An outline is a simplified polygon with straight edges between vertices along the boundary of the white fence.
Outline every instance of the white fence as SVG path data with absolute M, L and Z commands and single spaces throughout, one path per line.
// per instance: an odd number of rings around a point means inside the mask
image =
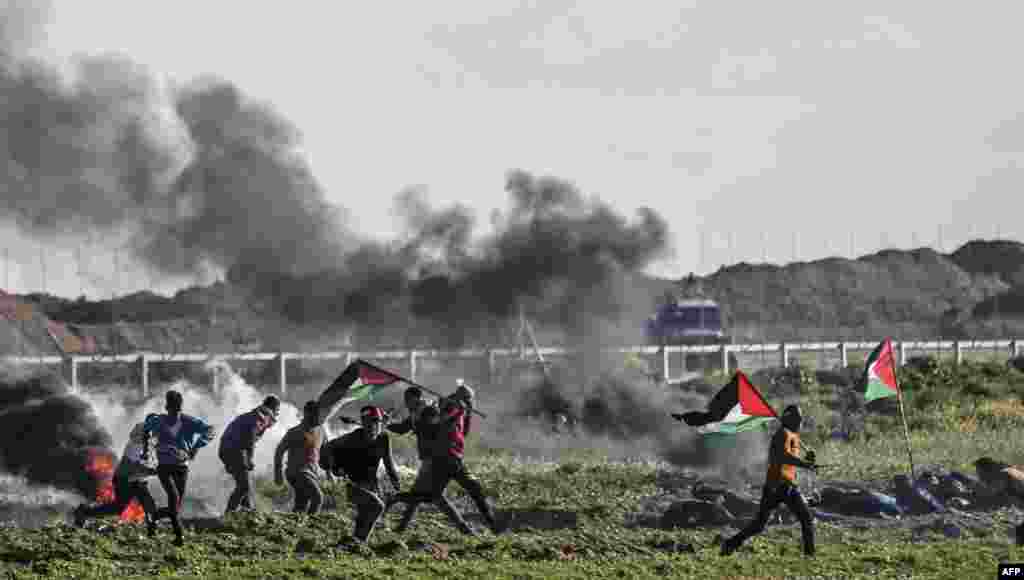
M 149 395 L 149 365 L 167 362 L 205 362 L 213 360 L 277 361 L 280 393 L 287 393 L 286 361 L 291 360 L 344 360 L 346 365 L 356 358 L 399 361 L 408 371 L 407 377 L 416 381 L 418 361 L 425 359 L 479 359 L 486 362 L 489 376 L 495 376 L 498 359 L 532 354 L 532 350 L 526 351 L 510 348 L 489 349 L 435 350 L 340 351 L 308 353 L 201 353 L 179 354 L 144 352 L 118 355 L 25 357 L 13 356 L 0 357 L 0 361 L 16 364 L 64 365 L 73 390 L 79 389 L 78 368 L 83 364 L 138 363 L 143 395 Z M 601 349 L 610 355 L 633 353 L 660 358 L 661 376 L 667 379 L 671 376 L 670 355 L 675 354 L 701 354 L 716 357 L 724 372 L 730 371 L 730 355 L 761 355 L 763 361 L 770 353 L 779 366 L 788 367 L 796 353 L 809 352 L 830 355 L 837 358 L 837 363 L 845 367 L 849 362 L 848 354 L 852 351 L 871 351 L 879 342 L 837 342 L 740 344 L 697 346 L 638 346 Z M 951 352 L 957 362 L 962 361 L 964 354 L 971 351 L 1001 351 L 1009 358 L 1020 356 L 1024 343 L 1018 339 L 983 341 L 893 341 L 899 364 L 905 364 L 908 353 L 918 351 Z M 555 347 L 543 347 L 538 350 L 545 356 L 566 356 L 582 352 L 578 349 Z

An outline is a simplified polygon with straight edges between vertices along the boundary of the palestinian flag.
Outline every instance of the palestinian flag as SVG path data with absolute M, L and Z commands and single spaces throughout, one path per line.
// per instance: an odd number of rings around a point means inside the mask
M 398 382 L 406 380 L 400 376 L 375 366 L 361 359 L 357 359 L 346 367 L 339 377 L 321 394 L 318 400 L 322 420 L 326 423 L 336 411 L 345 405 L 354 401 L 371 399 L 384 389 Z
M 899 388 L 896 378 L 895 361 L 891 340 L 887 338 L 876 347 L 867 359 L 864 373 L 865 393 L 865 399 L 869 402 L 881 398 L 897 396 Z
M 698 411 L 684 413 L 682 419 L 688 425 L 697 427 L 698 432 L 704 435 L 733 435 L 743 432 L 766 428 L 771 420 L 777 419 L 777 415 L 761 394 L 741 371 L 737 371 L 732 380 L 715 395 L 704 412 Z

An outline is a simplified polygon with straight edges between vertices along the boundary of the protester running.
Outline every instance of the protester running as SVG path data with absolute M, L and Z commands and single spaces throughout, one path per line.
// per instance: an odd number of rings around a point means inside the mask
M 265 398 L 260 406 L 235 418 L 226 428 L 221 438 L 219 450 L 219 457 L 227 472 L 234 478 L 235 488 L 228 501 L 225 515 L 240 509 L 253 510 L 252 491 L 252 473 L 255 469 L 254 454 L 256 444 L 276 422 L 279 416 L 280 400 L 272 395 Z
M 430 498 L 433 478 L 431 461 L 435 453 L 429 448 L 437 442 L 437 425 L 438 411 L 436 406 L 424 400 L 422 390 L 415 386 L 409 386 L 402 395 L 409 416 L 402 422 L 389 424 L 386 429 L 400 435 L 412 432 L 416 437 L 418 457 L 420 464 L 415 481 L 412 486 L 412 492 Z M 407 530 L 413 519 L 418 508 L 418 502 L 410 501 L 396 529 L 399 533 Z M 461 518 L 447 499 L 443 498 L 441 509 L 447 513 L 456 512 L 455 520 L 461 521 Z M 394 495 L 391 499 L 387 507 L 398 501 L 403 495 Z
M 322 419 L 318 403 L 311 400 L 304 405 L 302 422 L 288 430 L 276 448 L 274 462 L 275 483 L 282 486 L 286 477 L 295 494 L 293 512 L 313 515 L 319 513 L 324 497 L 320 482 L 319 466 L 322 449 L 327 442 L 326 432 L 322 424 Z M 287 468 L 282 476 L 282 461 L 287 453 Z
M 721 547 L 721 555 L 729 555 L 741 546 L 748 538 L 763 532 L 772 512 L 780 503 L 784 503 L 799 520 L 801 525 L 803 549 L 805 555 L 814 556 L 815 552 L 813 518 L 808 506 L 797 485 L 796 467 L 818 471 L 813 452 L 808 453 L 807 461 L 800 458 L 801 442 L 799 433 L 802 423 L 802 415 L 798 405 L 789 405 L 784 411 L 781 418 L 781 426 L 772 437 L 769 455 L 769 464 L 758 513 L 750 524 L 736 535 L 724 541 Z
M 90 505 L 84 503 L 74 510 L 74 522 L 77 527 L 83 527 L 87 519 L 119 514 L 123 512 L 133 500 L 137 500 L 144 510 L 148 534 L 155 535 L 156 527 L 154 518 L 156 513 L 155 502 L 149 490 L 148 479 L 157 474 L 155 457 L 145 452 L 151 444 L 151 439 L 146 436 L 143 423 L 138 423 L 131 430 L 127 444 L 113 476 L 114 501 L 106 503 Z M 142 459 L 145 454 L 147 459 Z
M 195 459 L 197 452 L 212 441 L 214 434 L 214 428 L 198 418 L 182 413 L 183 397 L 179 391 L 171 390 L 166 393 L 166 414 L 151 414 L 146 417 L 144 425 L 145 436 L 155 433 L 157 437 L 157 475 L 167 496 L 167 507 L 157 510 L 155 519 L 169 518 L 176 536 L 174 544 L 180 546 L 184 544 L 184 535 L 180 520 L 180 511 L 186 491 L 190 462 Z
M 374 406 L 365 406 L 360 411 L 361 427 L 329 442 L 324 451 L 322 466 L 334 475 L 348 477 L 348 497 L 356 509 L 353 537 L 359 543 L 367 542 L 377 522 L 385 510 L 385 503 L 381 497 L 378 474 L 382 463 L 395 491 L 399 489 L 400 481 L 393 459 L 389 437 L 384 431 L 385 414 L 381 408 Z
M 468 386 L 460 385 L 456 391 L 441 402 L 436 432 L 424 434 L 433 442 L 427 445 L 432 457 L 429 481 L 425 481 L 422 487 L 416 487 L 409 493 L 399 494 L 392 499 L 392 503 L 408 503 L 407 511 L 398 530 L 403 531 L 408 527 L 419 503 L 430 501 L 437 502 L 461 531 L 471 534 L 475 533 L 445 496 L 445 490 L 453 479 L 468 493 L 488 527 L 496 534 L 500 531 L 491 508 L 488 504 L 481 484 L 466 468 L 464 462 L 465 437 L 471 428 L 471 413 L 473 406 L 474 393 Z

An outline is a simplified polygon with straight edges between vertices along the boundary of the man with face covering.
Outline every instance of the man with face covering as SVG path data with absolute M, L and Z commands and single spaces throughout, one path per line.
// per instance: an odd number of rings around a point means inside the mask
M 293 512 L 300 513 L 317 514 L 322 506 L 324 497 L 320 484 L 319 467 L 322 450 L 327 441 L 318 403 L 310 400 L 304 407 L 304 416 L 302 422 L 288 431 L 278 445 L 275 452 L 274 466 L 275 482 L 282 486 L 286 477 L 295 494 Z M 282 474 L 282 462 L 287 453 L 287 470 Z
M 394 488 L 399 489 L 400 482 L 391 451 L 390 440 L 384 429 L 385 414 L 381 408 L 374 406 L 365 406 L 360 411 L 361 427 L 329 442 L 325 449 L 322 464 L 328 471 L 337 476 L 344 475 L 349 480 L 348 491 L 349 498 L 356 509 L 355 525 L 353 535 L 356 541 L 363 543 L 367 541 L 380 517 L 385 512 L 385 504 L 381 497 L 378 478 L 378 473 L 382 463 Z
M 802 424 L 802 415 L 798 405 L 790 405 L 784 411 L 781 418 L 782 425 L 772 437 L 769 453 L 769 464 L 758 513 L 750 524 L 736 535 L 723 542 L 721 549 L 722 555 L 729 555 L 737 549 L 749 538 L 763 532 L 772 512 L 780 503 L 784 503 L 800 521 L 804 555 L 814 556 L 815 552 L 813 522 L 813 517 L 797 485 L 796 467 L 818 471 L 813 452 L 808 452 L 808 460 L 800 459 L 801 445 L 799 432 Z
M 237 417 L 226 428 L 221 438 L 219 456 L 227 471 L 235 480 L 235 489 L 229 498 L 225 513 L 231 513 L 240 507 L 249 510 L 253 509 L 252 498 L 252 473 L 255 468 L 254 457 L 255 445 L 277 421 L 280 405 L 278 397 L 272 395 L 265 398 L 261 405 L 252 410 Z

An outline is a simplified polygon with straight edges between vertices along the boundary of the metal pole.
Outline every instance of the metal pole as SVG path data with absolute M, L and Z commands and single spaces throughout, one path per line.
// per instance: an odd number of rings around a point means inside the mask
M 279 365 L 279 390 L 282 395 L 285 395 L 287 390 L 287 382 L 286 378 L 287 358 L 284 352 L 279 353 L 278 361 Z
M 906 443 L 908 448 L 908 454 L 910 470 L 910 479 L 913 483 L 915 475 L 914 462 L 912 452 L 912 447 L 909 433 L 909 429 L 905 413 L 903 401 L 902 390 L 897 383 L 897 391 L 899 408 L 903 424 Z

